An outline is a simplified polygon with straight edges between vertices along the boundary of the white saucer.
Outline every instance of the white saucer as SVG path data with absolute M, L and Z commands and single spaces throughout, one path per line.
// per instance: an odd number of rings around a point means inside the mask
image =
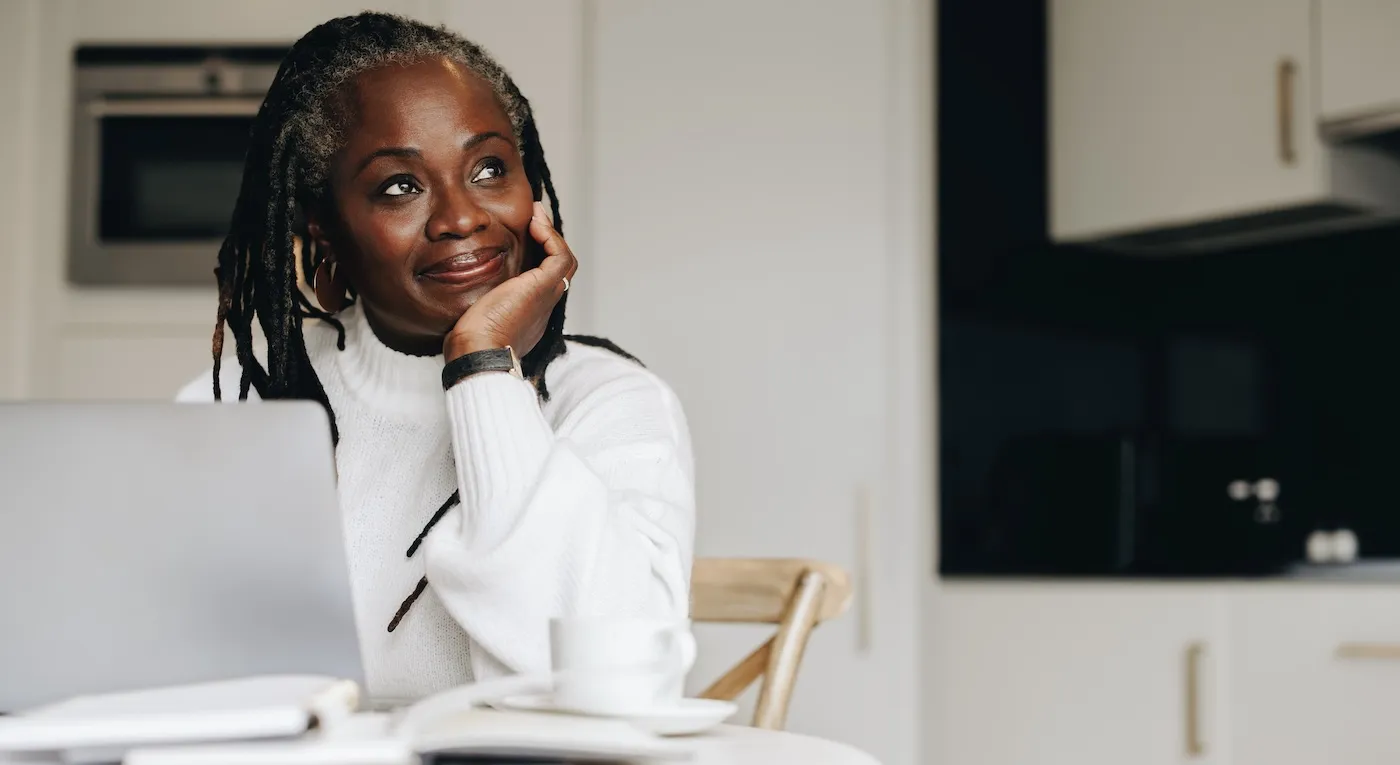
M 739 707 L 733 702 L 714 700 L 685 698 L 646 710 L 640 710 L 634 713 L 613 715 L 592 715 L 556 706 L 550 694 L 509 696 L 497 702 L 499 706 L 520 711 L 527 711 L 569 714 L 580 714 L 624 720 L 638 727 L 658 735 L 673 736 L 697 734 L 718 725 L 735 713 Z

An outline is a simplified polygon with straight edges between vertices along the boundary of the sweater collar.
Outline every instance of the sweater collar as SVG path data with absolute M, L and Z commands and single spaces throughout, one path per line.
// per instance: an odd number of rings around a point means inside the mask
M 376 407 L 409 412 L 440 409 L 443 405 L 441 375 L 445 362 L 441 354 L 429 357 L 404 354 L 385 345 L 372 330 L 361 306 L 357 302 L 336 316 L 344 323 L 346 335 L 345 350 L 335 354 L 349 391 L 358 398 Z

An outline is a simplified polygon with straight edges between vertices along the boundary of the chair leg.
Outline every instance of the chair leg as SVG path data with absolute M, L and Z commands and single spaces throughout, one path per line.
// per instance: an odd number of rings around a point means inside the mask
M 791 696 L 806 645 L 818 618 L 825 581 L 822 575 L 815 571 L 807 571 L 803 576 L 773 639 L 766 672 L 755 709 L 753 726 L 759 728 L 780 730 L 784 727 Z

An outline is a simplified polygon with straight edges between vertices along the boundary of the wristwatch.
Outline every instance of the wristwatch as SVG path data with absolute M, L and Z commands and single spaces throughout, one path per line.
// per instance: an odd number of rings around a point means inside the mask
M 445 390 L 449 389 L 462 380 L 478 373 L 494 371 L 504 371 L 519 379 L 524 379 L 519 361 L 511 345 L 503 348 L 482 350 L 469 353 L 449 361 L 442 370 L 442 383 Z

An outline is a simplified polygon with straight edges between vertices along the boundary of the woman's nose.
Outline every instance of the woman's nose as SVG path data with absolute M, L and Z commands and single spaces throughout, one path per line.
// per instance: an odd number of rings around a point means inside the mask
M 475 232 L 484 229 L 489 222 L 489 215 L 472 197 L 466 189 L 453 189 L 445 193 L 438 194 L 427 225 L 427 235 L 430 240 L 435 241 L 443 239 L 466 238 Z

